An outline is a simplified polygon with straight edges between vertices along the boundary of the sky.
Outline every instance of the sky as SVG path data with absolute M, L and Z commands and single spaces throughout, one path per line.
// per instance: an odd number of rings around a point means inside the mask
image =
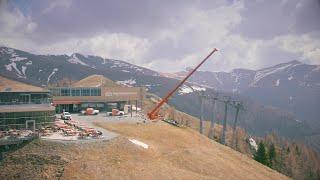
M 131 63 L 163 72 L 174 72 L 183 70 L 188 67 L 193 67 L 215 48 L 220 49 L 204 65 L 200 70 L 215 71 L 230 71 L 235 68 L 257 69 L 293 60 L 297 60 L 309 64 L 320 64 L 320 0 L 192 0 L 188 1 L 182 0 L 98 0 L 91 1 L 85 0 L 13 0 L 9 1 L 0 0 L 0 45 L 28 51 L 37 54 L 71 54 L 76 52 L 87 55 L 95 55 L 107 58 L 124 60 Z

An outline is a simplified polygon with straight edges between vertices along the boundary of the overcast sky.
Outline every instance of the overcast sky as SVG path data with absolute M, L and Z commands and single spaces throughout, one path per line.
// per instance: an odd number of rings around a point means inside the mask
M 255 69 L 293 60 L 298 60 L 310 64 L 320 64 L 320 0 L 200 0 L 156 0 L 73 0 L 28 0 L 6 1 L 0 0 L 0 45 L 24 50 L 39 54 L 70 54 L 77 52 L 88 55 L 96 55 L 108 58 L 119 59 L 156 70 L 164 72 L 170 72 L 179 71 L 196 64 L 215 47 L 221 50 L 205 64 L 202 70 L 217 71 L 229 71 L 234 68 L 246 68 Z

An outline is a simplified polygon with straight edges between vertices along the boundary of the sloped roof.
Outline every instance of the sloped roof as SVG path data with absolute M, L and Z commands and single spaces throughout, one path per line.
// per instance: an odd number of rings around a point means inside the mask
M 118 87 L 120 86 L 113 81 L 101 75 L 92 75 L 72 84 L 71 86 L 74 87 Z
M 37 92 L 42 91 L 46 91 L 43 88 L 26 84 L 21 82 L 8 79 L 4 77 L 0 76 L 0 92 L 28 92 L 35 91 Z

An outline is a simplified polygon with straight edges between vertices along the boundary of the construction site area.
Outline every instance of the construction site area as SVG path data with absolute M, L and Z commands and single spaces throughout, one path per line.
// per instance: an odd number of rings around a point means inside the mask
M 91 76 L 65 87 L 51 87 L 47 89 L 41 89 L 41 96 L 35 98 L 34 93 L 20 90 L 7 89 L 1 93 L 15 92 L 14 97 L 20 97 L 11 105 L 21 106 L 21 111 L 13 111 L 7 108 L 6 112 L 0 112 L 2 125 L 0 142 L 3 142 L 1 149 L 0 179 L 236 179 L 289 179 L 289 178 L 253 160 L 250 155 L 237 152 L 255 149 L 249 144 L 236 142 L 245 140 L 245 136 L 236 128 L 237 114 L 232 128 L 228 127 L 226 123 L 219 125 L 214 122 L 204 121 L 203 117 L 196 118 L 174 109 L 166 103 L 177 90 L 217 49 L 214 49 L 209 55 L 163 98 L 147 93 L 145 89 L 140 87 L 124 87 L 100 75 Z M 43 111 L 47 112 L 44 121 L 42 116 L 37 119 L 26 114 L 20 116 L 10 113 L 33 112 L 34 109 L 27 109 L 31 105 L 41 104 L 45 109 L 36 109 L 36 112 Z M 242 109 L 241 102 L 235 102 L 228 99 L 221 100 L 213 96 L 211 100 L 225 102 L 226 107 L 234 107 L 238 112 Z M 237 144 L 236 151 L 224 144 Z M 27 140 L 16 141 L 27 137 L 33 137 Z M 201 106 L 198 111 L 203 111 Z M 226 109 L 225 118 L 228 114 Z M 11 84 L 7 83 L 6 88 Z M 10 105 L 6 102 L 6 107 Z M 208 98 L 204 95 L 200 96 Z

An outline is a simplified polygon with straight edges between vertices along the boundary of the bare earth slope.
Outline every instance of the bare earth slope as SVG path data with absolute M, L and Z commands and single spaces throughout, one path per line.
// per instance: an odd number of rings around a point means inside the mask
M 200 135 L 194 130 L 187 128 L 179 128 L 160 122 L 154 124 L 114 123 L 103 123 L 97 124 L 120 134 L 118 138 L 113 139 L 109 141 L 105 141 L 82 143 L 67 143 L 67 144 L 37 140 L 28 144 L 14 152 L 10 153 L 6 153 L 4 160 L 0 161 L 0 179 L 113 179 L 287 179 L 289 178 L 258 163 L 250 158 L 227 147 L 219 144 L 205 137 Z M 141 141 L 149 145 L 149 149 L 145 149 L 130 142 L 131 138 Z
M 42 88 L 30 85 L 20 82 L 8 79 L 1 76 L 0 77 L 0 91 L 40 91 L 44 90 Z
M 104 123 L 97 124 L 107 129 L 118 133 L 122 136 L 106 144 L 95 144 L 75 150 L 82 157 L 68 164 L 65 168 L 63 178 L 68 179 L 166 179 L 288 179 L 287 177 L 256 162 L 248 157 L 229 148 L 210 140 L 191 129 L 184 129 L 171 126 L 162 122 L 154 124 Z M 149 149 L 145 149 L 128 141 L 131 137 L 149 145 Z

